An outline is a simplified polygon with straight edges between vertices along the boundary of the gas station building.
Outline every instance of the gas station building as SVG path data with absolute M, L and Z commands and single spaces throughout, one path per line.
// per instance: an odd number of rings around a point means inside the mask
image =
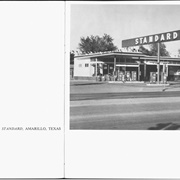
M 109 76 L 107 75 L 113 76 L 113 81 L 122 81 L 123 74 L 126 74 L 126 81 L 144 81 L 148 82 L 157 81 L 157 71 L 158 65 L 157 56 L 149 56 L 145 55 L 140 52 L 127 50 L 126 51 L 120 50 L 120 51 L 93 53 L 75 56 L 74 61 L 74 79 L 97 79 L 98 76 L 104 77 Z M 179 79 L 180 75 L 180 58 L 165 57 L 161 57 L 160 66 L 160 82 L 164 81 L 164 77 L 168 81 L 175 81 Z M 103 80 L 107 80 L 105 77 Z
M 127 49 L 117 51 L 93 53 L 82 55 L 75 56 L 74 65 L 74 79 L 91 79 L 96 78 L 96 80 L 99 75 L 103 80 L 124 81 L 124 76 L 127 81 L 150 81 L 150 83 L 155 83 L 159 84 L 160 82 L 165 83 L 168 81 L 175 81 L 179 79 L 180 73 L 180 58 L 164 57 L 160 57 L 160 43 L 172 41 L 180 40 L 180 30 L 176 30 L 178 31 L 174 31 L 157 34 L 139 37 L 128 39 L 122 41 L 122 47 Z M 129 47 L 151 44 L 156 42 L 158 49 L 157 56 L 148 56 L 141 53 L 134 49 L 129 51 Z M 111 77 L 110 80 L 107 76 Z

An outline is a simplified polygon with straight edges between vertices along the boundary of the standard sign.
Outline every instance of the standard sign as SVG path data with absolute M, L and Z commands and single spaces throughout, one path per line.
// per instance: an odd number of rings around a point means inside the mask
M 123 40 L 122 43 L 122 47 L 136 46 L 150 44 L 160 42 L 166 42 L 171 41 L 180 40 L 180 30 L 176 31 L 168 32 L 165 33 L 152 35 L 141 37 L 131 39 Z

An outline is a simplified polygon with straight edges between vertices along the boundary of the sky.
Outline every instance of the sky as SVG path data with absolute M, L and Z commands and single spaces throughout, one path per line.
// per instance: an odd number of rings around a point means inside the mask
M 122 40 L 127 39 L 139 37 L 149 35 L 162 33 L 171 31 L 180 30 L 180 3 L 176 1 L 176 4 L 167 4 L 160 2 L 162 4 L 106 4 L 91 4 L 75 4 L 71 5 L 70 26 L 70 50 L 78 50 L 78 44 L 80 41 L 80 37 L 86 37 L 92 35 L 96 35 L 103 36 L 104 33 L 108 34 L 114 39 L 114 43 L 118 48 L 122 48 Z M 172 57 L 176 57 L 178 53 L 178 49 L 180 49 L 180 41 L 174 41 L 170 42 L 165 43 L 167 49 Z M 149 46 L 143 46 L 147 48 Z

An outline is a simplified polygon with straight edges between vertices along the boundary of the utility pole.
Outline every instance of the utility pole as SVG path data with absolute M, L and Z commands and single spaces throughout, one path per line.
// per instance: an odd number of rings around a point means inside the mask
M 160 42 L 157 43 L 158 47 L 158 51 L 157 64 L 157 83 L 160 84 Z

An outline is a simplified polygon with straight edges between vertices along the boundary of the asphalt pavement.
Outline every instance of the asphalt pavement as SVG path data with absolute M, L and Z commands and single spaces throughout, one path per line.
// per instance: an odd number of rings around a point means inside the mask
M 70 107 L 70 129 L 106 130 L 176 130 L 180 129 L 180 83 L 172 83 L 167 87 L 147 87 L 146 84 L 114 84 L 91 82 L 71 82 Z

